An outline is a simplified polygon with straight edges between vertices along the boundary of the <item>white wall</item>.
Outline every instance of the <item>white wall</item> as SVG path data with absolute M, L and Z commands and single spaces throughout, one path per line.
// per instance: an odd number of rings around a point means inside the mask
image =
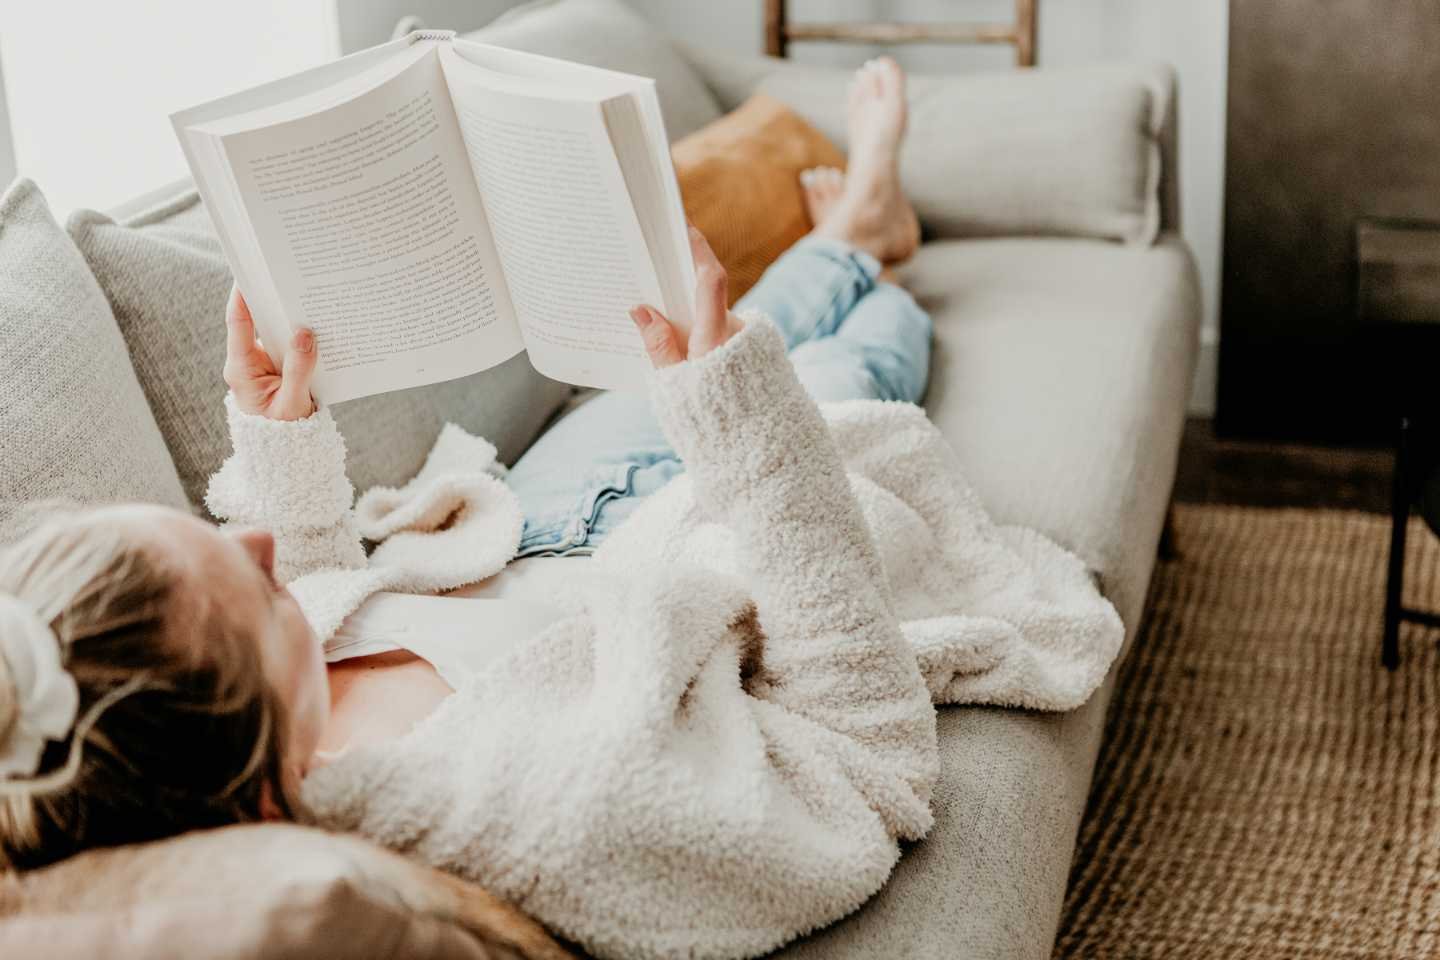
M 188 0 L 145 0 L 144 4 L 109 0 L 46 0 L 42 3 L 0 0 L 0 189 L 17 173 L 35 179 L 62 220 L 74 208 L 111 209 L 187 175 L 184 160 L 168 121 L 171 112 L 325 62 L 338 54 L 385 41 L 401 13 L 418 13 L 432 23 L 474 28 L 514 4 L 514 0 L 247 0 L 243 3 Z
M 1039 0 L 1038 60 L 1041 66 L 1059 66 L 1118 59 L 1160 59 L 1175 65 L 1180 75 L 1180 162 L 1183 230 L 1199 261 L 1205 300 L 1205 322 L 1200 366 L 1191 403 L 1192 413 L 1213 413 L 1217 349 L 1223 201 L 1228 22 L 1227 0 Z M 762 4 L 757 0 L 628 0 L 658 25 L 682 39 L 737 53 L 755 54 L 762 50 Z M 791 0 L 792 21 L 872 19 L 919 20 L 1010 20 L 1014 13 L 1012 0 Z M 897 49 L 897 57 L 910 69 L 929 72 L 1009 68 L 1014 62 L 1011 48 L 913 46 Z M 796 60 L 837 65 L 853 64 L 872 54 L 870 48 L 807 44 L 791 48 Z
M 8 103 L 5 93 L 3 64 L 0 64 L 0 188 L 14 180 L 17 172 L 9 123 Z
M 0 48 L 15 163 L 20 174 L 35 178 L 59 217 L 76 207 L 108 209 L 185 176 L 186 167 L 168 120 L 170 112 L 326 61 L 334 51 L 325 9 L 320 0 L 249 0 L 244 4 L 197 3 L 193 0 L 149 0 L 142 4 L 71 0 L 26 4 L 1 1 Z

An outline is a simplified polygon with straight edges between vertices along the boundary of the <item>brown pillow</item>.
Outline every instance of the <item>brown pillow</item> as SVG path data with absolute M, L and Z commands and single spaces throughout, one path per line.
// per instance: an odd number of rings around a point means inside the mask
M 844 167 L 845 157 L 825 136 L 783 103 L 765 94 L 756 94 L 728 114 L 675 143 L 672 152 L 687 216 L 707 238 L 729 274 L 731 304 L 755 284 L 768 266 L 811 229 L 798 177 L 802 170 L 817 166 Z
M 90 851 L 49 867 L 19 874 L 0 872 L 0 957 L 108 958 L 112 960 L 343 960 L 569 960 L 573 956 L 527 916 L 477 886 L 419 864 L 356 837 L 274 822 L 194 832 L 159 842 Z

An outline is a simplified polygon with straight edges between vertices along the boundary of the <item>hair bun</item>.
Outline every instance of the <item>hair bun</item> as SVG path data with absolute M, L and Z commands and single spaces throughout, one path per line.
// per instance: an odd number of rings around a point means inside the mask
M 14 596 L 0 593 L 0 660 L 4 661 L 5 676 L 0 684 L 0 780 L 16 776 L 29 777 L 37 772 L 47 740 L 66 740 L 75 724 L 79 703 L 78 686 L 64 666 L 58 637 L 30 606 Z
M 19 707 L 17 693 L 8 663 L 4 656 L 0 653 L 0 751 L 3 751 L 3 747 L 12 729 L 19 720 Z

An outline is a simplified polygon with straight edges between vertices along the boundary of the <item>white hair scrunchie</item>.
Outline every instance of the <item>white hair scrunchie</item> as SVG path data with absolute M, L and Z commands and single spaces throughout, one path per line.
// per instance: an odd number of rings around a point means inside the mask
M 0 780 L 14 776 L 32 776 L 38 770 L 47 740 L 64 740 L 74 727 L 79 707 L 79 693 L 74 677 L 63 667 L 59 638 L 32 608 L 13 596 L 0 594 L 0 655 L 4 658 L 12 685 L 16 715 L 7 732 L 0 732 Z

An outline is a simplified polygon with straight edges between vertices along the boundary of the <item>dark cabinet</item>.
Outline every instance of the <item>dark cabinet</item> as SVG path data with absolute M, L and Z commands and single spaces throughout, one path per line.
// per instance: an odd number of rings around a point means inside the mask
M 1360 236 L 1363 221 L 1440 221 L 1440 0 L 1231 0 L 1222 320 L 1216 430 L 1226 436 L 1330 442 L 1390 441 L 1394 437 L 1397 381 L 1393 340 L 1362 319 L 1360 296 L 1377 294 L 1360 281 Z M 1419 238 L 1415 249 L 1392 251 L 1404 268 L 1387 274 L 1382 263 L 1372 276 L 1427 277 L 1425 257 L 1440 254 L 1440 246 Z M 1407 377 L 1434 371 L 1436 406 L 1440 409 L 1440 355 L 1406 358 Z M 1381 297 L 1424 298 L 1425 291 L 1381 291 Z

